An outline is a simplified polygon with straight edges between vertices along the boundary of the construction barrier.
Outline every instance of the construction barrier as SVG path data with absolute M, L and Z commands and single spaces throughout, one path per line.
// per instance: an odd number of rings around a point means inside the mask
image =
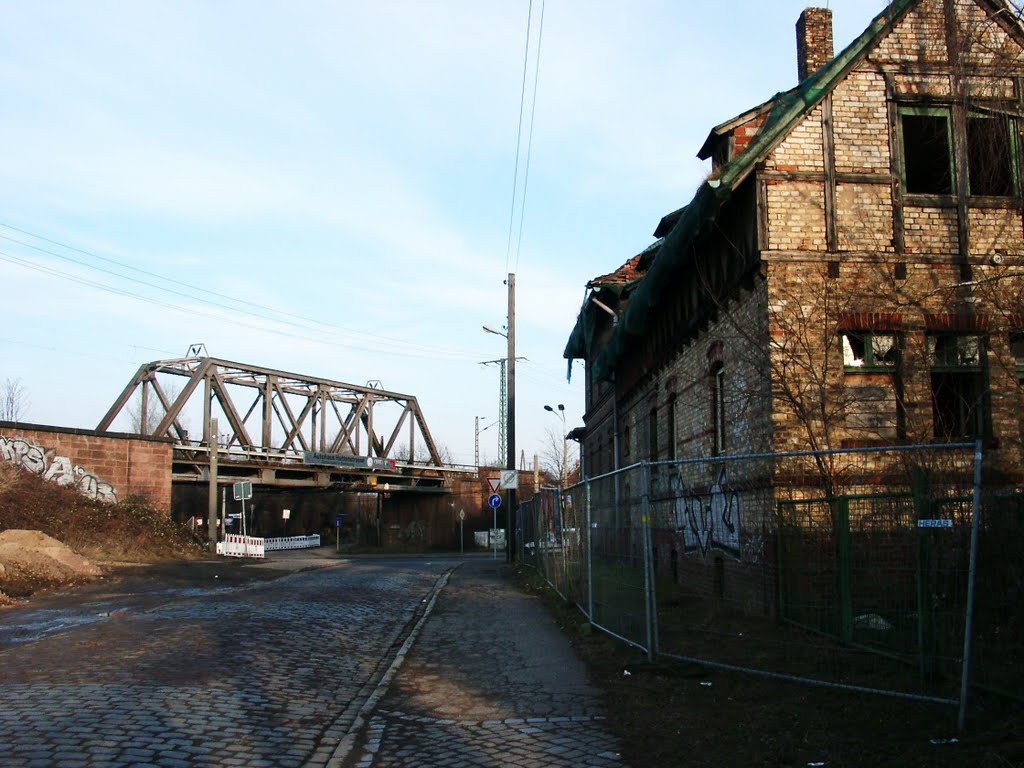
M 321 538 L 319 534 L 288 537 L 268 538 L 264 540 L 264 547 L 265 551 L 283 550 L 307 548 L 318 548 L 321 544 Z
M 217 543 L 217 554 L 234 557 L 242 557 L 265 558 L 265 543 L 263 538 L 252 537 L 233 534 L 226 534 L 224 541 Z

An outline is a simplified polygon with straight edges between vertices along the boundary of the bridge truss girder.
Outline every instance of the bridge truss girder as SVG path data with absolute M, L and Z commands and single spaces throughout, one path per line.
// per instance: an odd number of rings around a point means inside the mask
M 218 448 L 243 463 L 274 461 L 292 466 L 308 451 L 392 460 L 408 469 L 443 468 L 443 462 L 415 396 L 206 357 L 155 361 L 141 366 L 97 426 L 97 430 L 109 431 L 118 418 L 129 412 L 134 419 L 131 432 L 174 439 L 176 456 L 182 457 L 191 449 L 193 456 L 209 452 L 212 419 L 218 418 Z M 191 440 L 184 424 L 197 415 L 197 405 L 203 422 L 202 440 Z M 179 377 L 185 381 L 177 390 L 167 383 L 169 377 Z M 400 446 L 409 450 L 406 455 L 396 455 Z

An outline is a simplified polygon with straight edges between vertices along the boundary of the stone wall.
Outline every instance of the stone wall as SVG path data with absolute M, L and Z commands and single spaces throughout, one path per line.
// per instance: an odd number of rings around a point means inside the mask
M 99 432 L 20 423 L 0 422 L 0 459 L 19 466 L 59 485 L 76 487 L 84 496 L 105 501 L 114 501 L 135 495 L 144 496 L 156 507 L 169 509 L 171 494 L 172 441 L 161 438 L 142 438 L 135 435 Z

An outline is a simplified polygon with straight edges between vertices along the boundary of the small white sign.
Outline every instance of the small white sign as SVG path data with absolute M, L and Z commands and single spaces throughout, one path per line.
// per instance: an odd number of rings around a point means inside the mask
M 284 520 L 289 520 L 290 518 L 290 509 L 283 509 L 282 512 L 282 516 Z
M 515 490 L 519 488 L 518 477 L 518 471 L 514 469 L 501 470 L 501 479 L 500 488 L 507 490 Z
M 464 521 L 465 517 L 465 511 L 462 509 L 460 509 L 458 514 L 460 521 Z
M 501 477 L 488 477 L 487 482 L 490 495 L 491 494 L 496 493 L 501 487 Z

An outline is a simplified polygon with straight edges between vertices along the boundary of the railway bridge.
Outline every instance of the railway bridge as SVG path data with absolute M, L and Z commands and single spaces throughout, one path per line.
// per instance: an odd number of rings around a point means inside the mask
M 416 398 L 370 385 L 362 386 L 207 357 L 189 357 L 148 363 L 140 367 L 96 428 L 103 433 L 118 425 L 135 434 L 173 439 L 172 483 L 209 483 L 211 456 L 215 451 L 218 478 L 221 483 L 248 480 L 257 486 L 298 489 L 327 487 L 358 493 L 449 494 L 451 478 L 475 471 L 444 464 Z M 193 424 L 202 425 L 197 434 L 188 428 Z

